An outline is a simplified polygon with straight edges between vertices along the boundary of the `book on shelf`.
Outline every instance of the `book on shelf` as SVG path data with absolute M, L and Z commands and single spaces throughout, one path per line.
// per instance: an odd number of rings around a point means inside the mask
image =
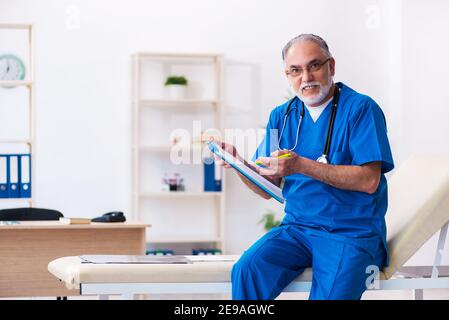
M 91 219 L 89 218 L 69 217 L 62 217 L 58 220 L 62 223 L 65 224 L 89 224 L 91 223 Z

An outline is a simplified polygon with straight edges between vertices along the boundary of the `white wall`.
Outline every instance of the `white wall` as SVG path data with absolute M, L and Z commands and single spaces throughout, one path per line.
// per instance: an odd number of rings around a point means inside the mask
M 0 20 L 8 22 L 36 22 L 37 136 L 38 148 L 35 192 L 38 206 L 56 208 L 68 215 L 93 217 L 113 208 L 127 212 L 131 209 L 131 152 L 129 86 L 129 56 L 136 51 L 181 52 L 219 52 L 225 55 L 228 83 L 226 127 L 252 128 L 264 125 L 271 108 L 284 101 L 288 87 L 283 75 L 280 52 L 285 42 L 299 33 L 310 32 L 324 36 L 337 60 L 337 79 L 376 99 L 386 112 L 395 158 L 400 162 L 425 144 L 425 152 L 449 151 L 449 145 L 445 141 L 449 138 L 447 100 L 448 93 L 444 89 L 446 75 L 437 68 L 447 68 L 448 43 L 437 43 L 448 23 L 443 14 L 449 7 L 445 1 L 356 0 L 334 1 L 314 1 L 282 0 L 278 1 L 196 0 L 147 1 L 27 0 L 8 1 L 0 0 Z M 227 247 L 231 253 L 241 252 L 263 233 L 257 222 L 268 208 L 282 209 L 276 204 L 259 199 L 241 186 L 235 175 L 228 174 L 227 225 Z M 235 77 L 237 70 L 244 70 L 245 77 Z M 421 128 L 425 135 L 417 135 L 416 127 Z M 430 39 L 420 45 L 416 40 Z M 427 119 L 418 125 L 417 119 Z M 431 109 L 439 114 L 426 112 Z
M 449 60 L 449 44 L 447 40 L 447 30 L 449 30 L 449 2 L 442 0 L 423 1 L 414 0 L 404 1 L 403 30 L 403 101 L 402 106 L 403 110 L 404 136 L 402 140 L 404 147 L 403 156 L 416 153 L 427 154 L 449 154 L 449 92 L 448 88 Z M 432 263 L 438 235 L 437 234 L 413 257 L 409 260 L 409 264 Z M 444 263 L 449 263 L 449 244 L 446 240 Z

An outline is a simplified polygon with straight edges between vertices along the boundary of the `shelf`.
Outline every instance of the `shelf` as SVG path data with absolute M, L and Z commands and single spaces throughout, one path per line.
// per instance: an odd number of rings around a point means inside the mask
M 5 23 L 1 23 L 0 26 L 0 28 L 5 29 L 31 29 L 32 25 L 30 24 L 21 24 Z
M 144 99 L 136 102 L 142 107 L 194 107 L 211 108 L 216 106 L 220 102 L 216 100 L 189 99 L 178 100 L 172 99 Z
M 11 37 L 14 43 L 23 42 L 23 47 L 25 50 L 23 54 L 23 63 L 27 69 L 23 80 L 0 80 L 0 91 L 5 92 L 9 90 L 17 92 L 16 102 L 11 102 L 11 106 L 24 104 L 22 99 L 17 100 L 20 95 L 27 100 L 27 112 L 20 115 L 20 121 L 27 125 L 29 134 L 22 136 L 13 131 L 11 136 L 3 134 L 0 138 L 0 143 L 5 153 L 12 155 L 22 153 L 30 154 L 31 156 L 28 168 L 29 172 L 30 191 L 32 195 L 35 194 L 35 185 L 34 181 L 35 175 L 35 161 L 36 155 L 34 146 L 35 140 L 35 80 L 34 76 L 35 72 L 35 61 L 34 46 L 35 42 L 34 35 L 33 24 L 17 23 L 0 23 L 0 30 L 13 35 L 18 29 L 22 36 L 16 39 Z M 27 198 L 0 198 L 0 204 L 7 206 L 24 206 L 33 207 L 35 197 L 29 197 Z
M 142 198 L 172 198 L 176 197 L 179 198 L 200 197 L 214 197 L 221 196 L 223 192 L 184 192 L 182 191 L 178 192 L 174 191 L 170 192 L 166 192 L 160 191 L 162 192 L 149 192 L 141 193 L 140 196 Z
M 10 80 L 0 80 L 0 87 L 9 87 L 26 86 L 31 86 L 33 83 L 33 81 L 17 80 L 14 81 Z
M 7 144 L 30 144 L 33 142 L 30 140 L 0 140 L 0 143 Z
M 166 145 L 155 146 L 157 145 L 153 146 L 140 146 L 139 149 L 142 152 L 170 152 L 174 146 Z M 181 150 L 186 150 L 192 151 L 196 150 L 200 151 L 203 149 L 202 148 L 201 144 L 195 144 L 188 147 L 182 147 Z
M 163 237 L 151 239 L 151 238 L 146 241 L 149 243 L 201 243 L 218 242 L 222 242 L 221 238 L 215 237 L 178 237 L 175 236 L 171 237 Z
M 159 145 L 161 146 L 141 146 L 139 147 L 139 151 L 144 152 L 170 152 L 172 147 L 172 146 L 167 145 L 169 146 Z
M 190 119 L 207 119 L 207 127 L 216 128 L 217 132 L 222 132 L 224 120 L 223 68 L 223 58 L 222 54 L 196 53 L 181 54 L 177 53 L 139 52 L 132 56 L 131 98 L 132 118 L 132 130 L 133 184 L 132 193 L 134 218 L 141 220 L 157 221 L 158 233 L 149 235 L 149 242 L 160 243 L 213 243 L 214 247 L 224 252 L 225 192 L 224 176 L 222 176 L 222 192 L 204 192 L 202 187 L 204 176 L 200 171 L 199 163 L 169 163 L 166 159 L 178 152 L 181 156 L 188 155 L 200 159 L 211 156 L 206 143 L 211 134 L 219 136 L 219 133 L 197 134 L 181 141 L 176 145 L 171 144 L 169 132 L 181 127 L 190 128 Z M 194 179 L 197 184 L 187 187 L 187 191 L 162 191 L 153 183 L 162 180 L 158 170 L 173 169 L 177 165 L 181 165 L 180 169 L 185 170 L 193 169 L 196 171 L 189 174 L 189 179 Z M 196 84 L 191 94 L 177 100 L 166 95 L 160 83 L 170 74 L 184 74 Z M 176 229 L 195 230 L 196 220 L 200 220 L 207 214 L 207 225 L 201 226 L 204 235 L 193 232 L 177 236 Z M 161 216 L 165 212 L 176 212 L 182 215 L 184 220 L 170 221 Z M 162 134 L 147 140 L 143 138 L 155 131 Z M 198 203 L 204 203 L 204 210 L 198 211 Z M 154 168 L 144 170 L 144 166 L 154 165 Z M 211 211 L 214 215 L 210 216 Z
M 188 54 L 190 53 L 183 54 L 161 53 L 149 53 L 142 52 L 135 54 L 142 62 L 147 60 L 161 63 L 184 64 L 211 64 L 215 63 L 217 59 L 221 58 L 223 56 L 220 54 Z
M 32 198 L 0 198 L 0 203 L 19 202 L 27 202 L 31 203 L 32 202 Z

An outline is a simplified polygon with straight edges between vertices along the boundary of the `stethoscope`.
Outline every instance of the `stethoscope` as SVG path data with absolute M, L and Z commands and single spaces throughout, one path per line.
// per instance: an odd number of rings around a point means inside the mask
M 340 89 L 336 84 L 332 102 L 332 106 L 331 113 L 328 125 L 327 135 L 325 145 L 321 156 L 316 160 L 317 162 L 327 164 L 331 143 L 332 134 L 334 125 L 337 107 L 338 102 L 340 93 Z M 281 139 L 286 125 L 287 119 L 292 109 L 291 106 L 298 98 L 296 95 L 289 103 L 285 114 L 283 124 L 280 135 L 278 141 L 278 150 L 280 145 Z M 296 138 L 295 145 L 288 151 L 293 151 L 296 147 L 298 143 L 299 133 L 302 120 L 304 116 L 305 109 L 304 102 L 302 102 L 302 106 L 300 114 L 299 122 L 297 128 Z

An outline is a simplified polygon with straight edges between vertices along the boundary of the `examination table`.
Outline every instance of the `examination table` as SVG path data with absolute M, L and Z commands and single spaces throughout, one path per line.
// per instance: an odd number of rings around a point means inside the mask
M 449 267 L 441 265 L 449 218 L 449 156 L 414 156 L 401 165 L 388 180 L 389 196 L 389 208 L 386 216 L 388 241 L 390 253 L 390 266 L 382 270 L 377 277 L 369 279 L 369 290 L 413 290 L 414 299 L 423 299 L 423 289 L 438 288 L 449 288 Z M 132 299 L 135 294 L 192 293 L 231 293 L 231 269 L 234 261 L 219 261 L 197 262 L 190 264 L 99 264 L 81 263 L 81 259 L 75 255 L 52 260 L 48 265 L 49 272 L 71 289 L 78 290 L 84 295 L 98 295 L 102 298 L 119 294 L 125 299 Z M 427 266 L 403 266 L 439 229 L 440 233 L 434 260 Z M 311 290 L 312 268 L 307 270 L 286 288 L 284 292 L 305 292 Z M 223 256 L 223 258 L 236 260 L 239 256 Z

